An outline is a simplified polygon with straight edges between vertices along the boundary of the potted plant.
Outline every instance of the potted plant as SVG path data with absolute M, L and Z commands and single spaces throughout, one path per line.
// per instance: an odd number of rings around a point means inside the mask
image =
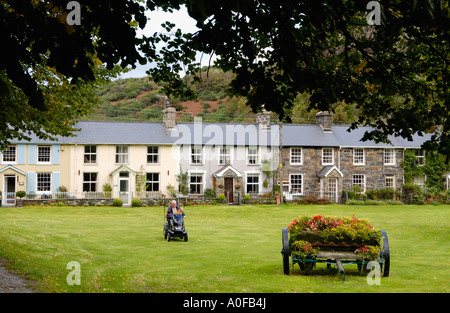
M 18 197 L 21 201 L 22 199 L 22 198 L 26 196 L 26 192 L 24 191 L 17 191 L 16 193 L 16 197 Z
M 219 202 L 221 203 L 225 203 L 225 199 L 226 199 L 225 195 L 222 193 L 221 193 L 218 198 Z
M 26 192 L 24 191 L 17 191 L 16 193 L 16 197 L 20 198 L 19 199 L 17 202 L 17 206 L 20 207 L 24 206 L 23 205 L 23 201 L 22 198 L 26 196 Z

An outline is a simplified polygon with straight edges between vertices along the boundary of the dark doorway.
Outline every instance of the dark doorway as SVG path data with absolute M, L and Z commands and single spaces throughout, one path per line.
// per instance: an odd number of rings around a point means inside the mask
M 225 195 L 226 195 L 229 204 L 233 202 L 233 178 L 224 178 Z

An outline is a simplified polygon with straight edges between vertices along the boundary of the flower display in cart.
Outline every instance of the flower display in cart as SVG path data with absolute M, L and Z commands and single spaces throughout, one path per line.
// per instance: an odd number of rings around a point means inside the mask
M 316 215 L 312 216 L 301 216 L 299 217 L 289 224 L 288 228 L 290 235 L 290 244 L 298 240 L 314 240 L 326 243 L 331 242 L 338 243 L 342 242 L 353 243 L 371 243 L 374 245 L 378 244 L 381 238 L 380 232 L 370 225 L 367 219 L 359 219 L 354 216 L 350 217 L 339 217 L 329 216 Z

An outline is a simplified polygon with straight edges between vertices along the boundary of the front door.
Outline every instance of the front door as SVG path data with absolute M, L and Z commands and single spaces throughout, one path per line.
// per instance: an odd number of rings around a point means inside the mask
M 119 175 L 119 196 L 123 201 L 123 205 L 126 206 L 130 205 L 131 201 L 130 196 L 130 190 L 129 173 L 122 173 L 122 171 Z
M 14 206 L 16 202 L 16 196 L 15 192 L 16 192 L 15 188 L 16 180 L 16 176 L 14 175 L 5 175 L 4 178 L 4 188 L 2 200 L 2 205 L 5 206 Z
M 328 191 L 328 199 L 331 201 L 338 202 L 338 180 L 337 178 L 329 178 Z
M 233 178 L 224 178 L 224 184 L 225 194 L 227 198 L 228 202 L 229 203 L 233 203 Z

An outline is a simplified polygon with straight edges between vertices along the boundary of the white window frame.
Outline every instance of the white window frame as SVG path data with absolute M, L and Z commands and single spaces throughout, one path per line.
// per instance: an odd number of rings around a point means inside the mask
M 189 172 L 188 179 L 188 184 L 189 182 L 188 189 L 188 193 L 191 194 L 204 194 L 206 180 L 205 182 L 205 176 L 206 176 L 204 172 Z M 191 186 L 192 184 L 196 185 L 200 185 L 200 192 L 198 193 L 191 193 Z M 202 178 L 202 179 L 201 183 L 196 182 L 192 183 L 190 178 L 194 176 L 201 176 Z
M 38 172 L 40 173 L 36 173 L 36 193 L 38 194 L 51 193 L 52 191 L 52 173 L 50 172 Z M 39 185 L 42 180 L 42 176 L 40 181 L 40 176 L 42 175 L 48 175 L 49 179 L 49 183 L 48 190 L 39 190 Z
M 98 190 L 98 173 L 96 172 L 84 172 L 83 175 L 82 188 L 83 192 L 97 192 Z M 85 184 L 89 184 L 89 190 L 93 183 L 94 187 L 95 190 L 90 190 L 86 191 L 84 190 Z M 85 180 L 85 174 L 88 174 L 89 176 L 89 180 Z M 95 174 L 95 180 L 92 180 L 92 174 Z
M 395 165 L 396 163 L 396 158 L 395 153 L 396 155 L 395 149 L 384 149 L 383 155 L 383 159 L 384 165 Z M 389 153 L 388 152 L 393 154 L 390 156 L 386 153 Z M 387 158 L 389 158 L 388 162 L 386 162 L 387 160 Z
M 365 149 L 361 148 L 354 148 L 353 151 L 353 165 L 365 165 Z M 362 163 L 361 161 L 361 157 L 360 153 L 359 156 L 357 152 L 358 150 L 359 154 L 362 150 Z
M 17 145 L 9 145 L 7 149 L 3 150 L 1 153 L 1 163 L 4 164 L 17 164 L 18 152 L 18 150 Z M 10 161 L 5 161 L 5 153 L 10 158 L 12 157 L 12 153 L 10 156 L 10 153 L 12 147 L 14 150 L 14 159 L 13 161 L 9 160 Z
M 36 158 L 37 164 L 51 164 L 52 154 L 52 146 L 50 145 L 38 145 L 37 148 Z M 45 157 L 40 154 L 44 152 L 43 151 L 39 151 L 44 148 L 48 148 L 48 161 L 39 161 L 40 157 Z
M 289 174 L 289 192 L 292 192 L 292 194 L 301 195 L 303 195 L 304 187 L 304 175 L 302 174 Z M 293 188 L 293 184 L 294 186 L 292 179 L 293 176 L 300 176 L 301 178 L 301 180 L 300 187 L 301 185 L 300 192 L 296 191 L 294 193 Z
M 322 165 L 334 165 L 334 148 L 322 148 Z M 324 162 L 325 154 L 325 150 L 331 150 L 331 162 Z M 326 156 L 327 158 L 330 156 Z
M 279 187 L 280 185 L 280 189 L 283 194 L 285 194 L 289 193 L 290 184 L 289 180 L 283 180 L 283 185 L 281 189 L 281 183 L 279 180 L 277 183 Z
M 261 192 L 261 177 L 260 173 L 252 172 L 246 172 L 245 183 L 245 194 L 260 194 Z M 248 193 L 247 188 L 248 190 L 248 185 L 258 186 L 257 187 L 257 192 L 255 193 Z M 253 183 L 249 183 L 248 181 L 249 177 L 257 177 L 258 179 L 257 183 L 251 182 Z
M 364 174 L 353 174 L 352 177 L 352 186 L 358 186 L 362 187 L 363 192 L 365 193 L 366 191 L 366 175 Z M 359 183 L 355 183 L 355 176 L 358 176 L 362 177 L 362 181 L 361 184 Z M 361 186 L 362 183 L 363 186 Z
M 161 174 L 158 172 L 147 172 L 145 178 L 146 179 L 145 184 L 145 191 L 148 192 L 157 192 L 161 191 Z M 149 184 L 151 184 L 153 188 L 154 183 L 155 184 L 157 183 L 158 185 L 158 190 L 147 190 L 148 183 Z M 152 174 L 152 178 L 153 180 L 149 180 L 148 178 L 148 174 Z M 154 180 L 154 173 L 158 175 L 158 180 Z
M 424 166 L 426 161 L 425 160 L 426 151 L 422 149 L 419 149 L 415 151 L 416 162 L 418 166 Z
M 223 146 L 219 146 L 218 153 L 218 165 L 231 165 L 232 163 L 233 155 L 233 151 L 232 147 Z M 225 156 L 229 156 L 229 160 L 228 164 L 227 162 L 222 163 L 221 161 L 223 157 L 227 157 Z M 222 149 L 229 150 L 229 153 L 225 154 L 222 153 Z
M 395 175 L 385 175 L 385 188 L 388 188 L 396 190 L 395 189 Z M 392 180 L 392 186 L 389 186 L 388 181 L 388 180 Z
M 290 164 L 293 165 L 303 165 L 303 149 L 298 147 L 291 147 L 290 150 Z M 300 162 L 297 162 L 293 161 L 293 157 L 300 158 Z M 298 151 L 297 152 L 297 154 L 294 155 L 293 149 L 297 150 L 299 150 L 300 150 L 298 155 L 298 152 Z
M 129 146 L 123 145 L 116 145 L 115 148 L 115 164 L 128 164 L 129 162 Z M 122 151 L 119 151 L 122 149 L 126 149 L 126 152 Z M 123 162 L 123 159 L 125 159 L 125 162 Z
M 156 165 L 160 163 L 160 150 L 159 146 L 147 146 L 147 152 L 146 157 L 147 155 L 146 163 L 152 165 Z M 149 157 L 153 158 L 156 157 L 156 162 L 149 162 Z M 149 149 L 153 149 L 155 148 L 157 149 L 156 154 L 154 151 L 150 151 L 149 153 Z
M 414 184 L 419 186 L 423 188 L 426 186 L 426 179 L 427 179 L 426 175 L 417 175 L 413 176 L 413 182 Z M 420 184 L 416 182 L 416 177 L 423 177 L 423 185 L 421 182 Z
M 85 145 L 84 148 L 83 161 L 85 165 L 96 165 L 97 163 L 97 145 Z M 89 158 L 85 157 L 87 156 L 91 157 L 89 159 L 93 156 L 95 156 L 95 162 L 87 162 L 85 161 Z M 92 150 L 88 152 L 86 150 L 87 147 L 90 147 L 91 150 L 93 146 L 94 148 L 95 146 L 95 151 L 93 154 Z
M 202 146 L 196 146 L 194 145 L 189 147 L 190 151 L 190 157 L 189 161 L 191 165 L 203 165 L 204 163 L 204 147 Z M 195 157 L 200 158 L 199 161 L 195 162 L 193 162 L 193 158 Z M 197 150 L 200 149 L 200 152 L 195 152 L 192 150 Z
M 260 163 L 260 158 L 259 154 L 260 150 L 258 146 L 250 146 L 246 147 L 246 159 L 247 165 L 259 165 Z M 250 150 L 254 150 L 252 149 L 256 149 L 256 153 L 250 153 Z M 254 158 L 254 163 L 252 163 L 250 162 L 250 158 Z

